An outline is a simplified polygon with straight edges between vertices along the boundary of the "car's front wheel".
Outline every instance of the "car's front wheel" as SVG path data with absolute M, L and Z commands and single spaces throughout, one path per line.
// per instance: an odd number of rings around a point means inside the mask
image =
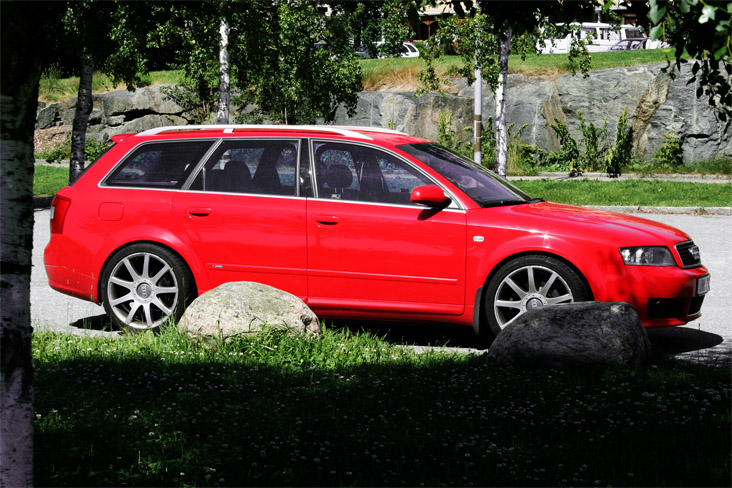
M 485 298 L 485 308 L 487 321 L 492 332 L 496 335 L 521 315 L 530 310 L 549 305 L 554 305 L 591 300 L 592 294 L 588 287 L 576 271 L 564 262 L 551 256 L 539 255 L 525 255 L 513 259 L 502 265 L 492 278 L 487 288 Z
M 169 319 L 178 320 L 182 314 L 195 289 L 192 274 L 181 258 L 164 247 L 149 243 L 138 243 L 121 249 L 112 255 L 103 272 L 101 283 L 101 294 L 104 307 L 113 324 L 119 327 L 138 331 L 156 329 Z

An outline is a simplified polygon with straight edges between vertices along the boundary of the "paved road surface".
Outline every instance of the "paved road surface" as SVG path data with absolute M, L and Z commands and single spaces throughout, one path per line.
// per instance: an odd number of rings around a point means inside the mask
M 711 290 L 704 303 L 702 318 L 685 326 L 648 331 L 655 350 L 694 359 L 728 362 L 732 359 L 732 254 L 729 247 L 732 240 L 732 216 L 720 215 L 701 216 L 681 214 L 645 214 L 644 217 L 677 227 L 688 233 L 701 248 L 703 262 L 712 274 Z M 111 333 L 102 331 L 107 321 L 102 307 L 55 292 L 48 285 L 43 263 L 43 250 L 49 239 L 49 209 L 35 211 L 33 266 L 31 289 L 31 314 L 33 326 L 38 329 L 49 329 L 73 333 L 98 335 Z M 443 343 L 448 340 L 464 349 L 482 349 L 486 348 L 472 336 L 472 331 L 467 328 L 403 326 L 389 329 L 389 334 L 401 340 L 406 340 L 418 346 L 430 343 Z M 379 334 L 386 330 L 376 325 L 371 325 Z

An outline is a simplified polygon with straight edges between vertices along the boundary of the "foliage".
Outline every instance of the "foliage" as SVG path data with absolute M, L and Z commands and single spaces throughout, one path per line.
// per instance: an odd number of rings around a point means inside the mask
M 686 53 L 693 59 L 691 83 L 698 83 L 697 97 L 706 96 L 711 106 L 719 108 L 720 119 L 726 120 L 732 113 L 732 66 L 729 61 L 732 56 L 732 2 L 716 2 L 700 0 L 679 0 L 672 2 L 650 0 L 650 11 L 648 16 L 651 26 L 650 37 L 654 39 L 665 38 L 675 49 L 676 69 L 686 62 Z
M 631 155 L 632 149 L 633 131 L 632 127 L 628 128 L 628 110 L 627 106 L 618 121 L 616 133 L 616 142 L 614 146 L 609 149 L 605 157 L 607 175 L 613 177 L 617 177 L 621 175 L 623 170 L 631 163 L 632 156 Z
M 321 339 L 306 340 L 273 331 L 209 349 L 192 343 L 172 329 L 158 336 L 149 333 L 111 338 L 94 338 L 45 333 L 33 334 L 36 375 L 36 483 L 41 486 L 363 486 L 516 485 L 518 480 L 530 485 L 647 486 L 726 485 L 730 477 L 730 393 L 728 369 L 680 364 L 661 360 L 646 369 L 537 370 L 528 372 L 487 363 L 483 357 L 435 351 L 420 354 L 365 333 L 329 328 Z
M 559 153 L 549 152 L 545 153 L 544 164 L 550 168 L 565 171 L 569 171 L 572 173 L 580 173 L 583 166 L 577 142 L 571 134 L 568 127 L 565 122 L 555 116 L 554 121 L 550 126 L 555 132 L 559 139 L 560 149 Z
M 56 163 L 65 160 L 69 160 L 71 152 L 71 134 L 69 134 L 64 142 L 47 152 L 36 154 L 37 159 L 43 159 L 50 163 Z M 86 139 L 85 144 L 85 161 L 94 161 L 106 151 L 109 147 L 109 141 L 98 141 L 94 139 Z
M 523 125 L 514 130 L 514 122 L 508 125 L 508 172 L 512 175 L 523 175 L 537 173 L 533 166 L 533 153 L 539 150 L 535 147 L 525 144 L 520 135 L 527 126 Z M 440 113 L 440 120 L 438 126 L 438 135 L 437 142 L 464 155 L 470 159 L 474 158 L 474 147 L 472 140 L 459 138 L 457 132 L 453 127 L 453 113 L 449 111 Z M 492 116 L 487 118 L 482 127 L 481 147 L 482 165 L 493 170 L 496 156 L 496 135 Z M 473 127 L 466 127 L 465 132 L 472 132 Z
M 581 130 L 584 138 L 584 153 L 582 156 L 582 166 L 581 171 L 595 171 L 599 169 L 603 161 L 603 156 L 607 149 L 607 139 L 608 135 L 607 130 L 607 121 L 604 122 L 602 131 L 591 122 L 588 125 L 582 112 L 578 110 L 577 113 L 580 123 Z
M 684 156 L 682 144 L 683 142 L 678 132 L 673 130 L 669 133 L 664 134 L 664 141 L 659 150 L 655 152 L 652 164 L 657 167 L 666 167 L 674 170 L 683 165 L 684 161 Z
M 591 1 L 573 2 L 550 1 L 522 2 L 520 9 L 512 2 L 476 2 L 478 8 L 470 1 L 453 0 L 452 4 L 457 14 L 440 23 L 436 34 L 427 42 L 428 48 L 419 54 L 426 60 L 426 68 L 419 78 L 423 85 L 418 91 L 418 96 L 427 91 L 439 90 L 440 81 L 434 68 L 433 60 L 446 52 L 446 45 L 456 50 L 463 60 L 461 73 L 472 84 L 474 70 L 480 70 L 482 77 L 491 88 L 497 99 L 496 128 L 497 142 L 496 172 L 504 177 L 506 173 L 508 136 L 505 118 L 505 107 L 503 89 L 508 71 L 509 54 L 511 50 L 525 59 L 528 54 L 538 53 L 544 30 L 567 33 L 579 31 L 579 25 L 569 22 L 594 9 L 596 3 Z M 579 35 L 575 35 L 572 42 L 574 49 L 568 57 L 573 74 L 578 68 L 585 73 L 589 66 L 590 57 L 585 45 L 579 39 Z

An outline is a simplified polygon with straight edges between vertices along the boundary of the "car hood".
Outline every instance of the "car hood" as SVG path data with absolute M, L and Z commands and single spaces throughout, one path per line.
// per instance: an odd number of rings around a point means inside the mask
M 619 237 L 626 239 L 631 236 L 636 239 L 652 244 L 656 242 L 679 242 L 691 240 L 687 234 L 676 228 L 657 222 L 627 214 L 621 214 L 602 210 L 548 202 L 539 202 L 534 203 L 504 207 L 513 217 L 524 221 L 528 218 L 538 230 L 561 233 L 569 224 L 573 227 L 583 227 L 588 231 L 595 232 L 609 240 Z

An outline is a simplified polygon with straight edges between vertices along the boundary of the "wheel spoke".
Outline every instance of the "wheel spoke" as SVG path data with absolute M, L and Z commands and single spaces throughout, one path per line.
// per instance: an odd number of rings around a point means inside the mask
M 128 294 L 110 301 L 110 305 L 114 307 L 118 306 L 120 304 L 125 303 L 129 301 L 133 301 L 134 299 L 132 293 L 128 293 Z
M 133 290 L 135 285 L 134 284 L 134 283 L 129 281 L 123 280 L 115 276 L 114 276 L 110 278 L 109 282 L 110 284 L 114 284 L 120 286 L 129 290 Z
M 553 272 L 551 276 L 549 279 L 539 292 L 539 293 L 545 297 L 547 297 L 549 291 L 554 283 L 558 277 L 558 274 L 554 273 Z
M 143 304 L 143 308 L 145 317 L 145 322 L 148 328 L 150 328 L 153 326 L 153 322 L 151 314 L 150 303 L 145 303 L 147 304 Z
M 154 305 L 163 312 L 166 317 L 172 315 L 173 311 L 162 303 L 156 296 L 150 304 Z
M 133 301 L 132 300 L 130 310 L 125 320 L 126 325 L 127 324 L 132 324 L 132 323 L 134 316 L 141 305 L 141 304 L 138 303 Z
M 143 263 L 143 267 L 141 275 L 144 278 L 149 278 L 149 272 L 150 254 L 145 254 L 144 256 Z
M 507 277 L 504 281 L 504 283 L 508 285 L 518 296 L 521 299 L 527 295 L 527 292 L 520 288 L 520 286 L 513 281 L 510 277 Z
M 498 308 L 500 308 L 521 309 L 521 301 L 514 301 L 496 300 L 495 305 Z
M 565 303 L 569 303 L 573 302 L 573 295 L 570 293 L 557 297 L 553 297 L 547 298 L 547 304 L 549 305 L 553 305 Z
M 155 287 L 154 290 L 156 294 L 156 295 L 163 294 L 171 294 L 176 293 L 178 292 L 178 288 L 174 286 L 172 287 Z
M 140 279 L 140 276 L 134 268 L 129 258 L 125 258 L 123 262 L 123 263 L 130 274 L 132 278 L 132 281 L 136 281 Z
M 168 266 L 166 262 L 164 266 L 154 277 L 150 278 L 150 279 L 153 284 L 157 284 L 157 283 L 162 277 L 162 276 L 172 269 Z
M 528 281 L 528 292 L 531 293 L 536 293 L 537 291 L 534 274 L 534 267 L 528 267 L 527 269 Z

